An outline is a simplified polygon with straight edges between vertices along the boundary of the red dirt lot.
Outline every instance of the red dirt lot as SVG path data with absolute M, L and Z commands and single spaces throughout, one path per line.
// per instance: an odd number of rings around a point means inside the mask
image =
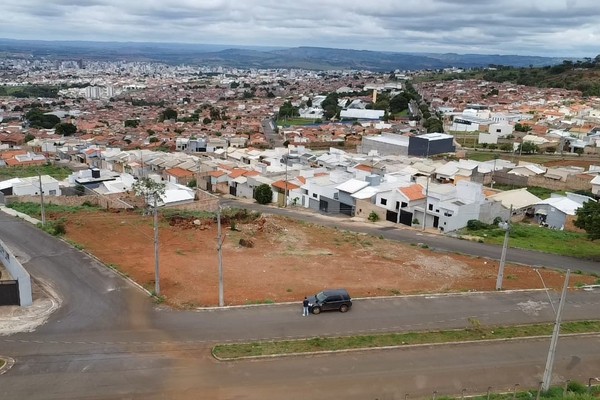
M 223 223 L 223 250 L 224 296 L 226 305 L 295 301 L 325 288 L 346 287 L 353 297 L 378 296 L 439 292 L 493 291 L 499 262 L 481 258 L 440 252 L 369 236 L 319 226 L 281 217 L 264 214 L 250 223 L 236 223 L 233 230 L 228 222 Z M 160 223 L 160 279 L 161 293 L 171 305 L 183 308 L 218 305 L 218 272 L 217 225 L 215 221 L 183 219 L 162 219 Z M 66 239 L 78 244 L 108 265 L 116 268 L 149 290 L 154 288 L 154 255 L 152 217 L 132 212 L 111 212 L 97 211 L 66 216 Z M 543 288 L 540 278 L 531 268 L 507 264 L 505 270 L 504 289 Z M 565 277 L 560 273 L 542 269 L 541 273 L 547 286 L 560 290 Z M 594 277 L 574 275 L 569 285 L 574 286 L 579 282 L 593 283 Z

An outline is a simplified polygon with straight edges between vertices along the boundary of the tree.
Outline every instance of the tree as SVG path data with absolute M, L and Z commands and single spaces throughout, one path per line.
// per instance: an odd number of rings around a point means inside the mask
M 24 138 L 25 143 L 26 143 L 36 138 L 35 137 L 33 134 L 29 133 L 27 133 Z
M 532 128 L 531 126 L 518 123 L 516 123 L 514 129 L 519 132 L 528 132 L 532 130 Z
M 279 118 L 288 118 L 292 117 L 297 116 L 299 115 L 298 108 L 293 106 L 290 101 L 287 101 L 283 103 L 283 104 L 280 108 L 278 114 Z
M 525 142 L 520 144 L 517 150 L 520 153 L 531 154 L 539 152 L 539 148 L 535 143 L 527 141 Z
M 577 227 L 585 230 L 590 240 L 600 239 L 600 203 L 595 201 L 591 201 L 584 202 L 583 206 L 576 210 L 576 215 L 577 219 L 573 224 Z
M 124 127 L 128 127 L 137 128 L 139 125 L 140 121 L 136 119 L 129 119 L 124 121 Z
M 329 94 L 328 94 L 321 104 L 321 106 L 324 111 L 324 118 L 326 119 L 339 118 L 339 113 L 340 115 L 341 108 L 338 104 L 339 95 L 334 92 Z
M 160 119 L 161 121 L 170 120 L 176 120 L 178 115 L 177 111 L 171 108 L 166 108 L 161 114 Z
M 513 150 L 513 145 L 510 143 L 504 143 L 500 145 L 500 150 L 502 151 L 509 152 Z
M 160 199 L 165 193 L 165 189 L 166 185 L 161 182 L 157 182 L 149 178 L 145 177 L 133 183 L 132 188 L 135 194 L 144 198 L 147 204 L 154 206 Z
M 55 127 L 55 133 L 58 135 L 66 136 L 70 136 L 74 135 L 77 131 L 77 127 L 74 124 L 70 123 L 58 123 Z
M 59 117 L 55 115 L 51 114 L 46 114 L 38 108 L 33 108 L 25 114 L 25 119 L 28 120 L 30 125 L 35 128 L 51 129 L 61 122 Z
M 434 117 L 430 117 L 423 123 L 423 127 L 425 127 L 426 128 L 428 133 L 432 133 L 435 132 L 439 133 L 443 133 L 443 125 L 442 121 Z
M 273 192 L 269 184 L 262 184 L 255 189 L 254 198 L 259 204 L 268 204 L 272 202 Z

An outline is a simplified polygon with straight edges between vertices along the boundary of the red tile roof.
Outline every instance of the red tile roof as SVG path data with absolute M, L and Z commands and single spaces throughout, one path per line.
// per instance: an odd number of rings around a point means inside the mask
M 406 196 L 410 201 L 425 199 L 426 196 L 423 193 L 423 188 L 420 184 L 415 184 L 408 187 L 399 188 L 398 190 Z

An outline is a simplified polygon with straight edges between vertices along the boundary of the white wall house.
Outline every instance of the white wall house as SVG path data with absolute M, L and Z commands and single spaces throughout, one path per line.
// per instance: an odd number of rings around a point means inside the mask
M 28 195 L 40 195 L 40 183 L 38 177 L 30 177 L 26 178 L 19 178 L 19 182 L 13 183 L 13 195 L 21 196 Z M 46 175 L 42 175 L 41 178 L 43 194 L 49 196 L 60 196 L 61 192 L 58 181 L 53 177 Z

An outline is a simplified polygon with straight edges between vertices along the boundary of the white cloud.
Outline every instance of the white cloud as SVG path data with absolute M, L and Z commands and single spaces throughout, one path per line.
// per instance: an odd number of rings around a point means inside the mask
M 353 0 L 201 0 L 148 0 L 142 1 L 96 0 L 5 0 L 2 5 L 3 21 L 0 27 L 0 37 L 22 39 L 122 41 L 202 43 L 280 46 L 316 46 L 394 51 L 481 52 L 487 53 L 552 55 L 570 57 L 594 56 L 600 52 L 597 45 L 600 34 L 600 8 L 595 0 L 461 0 L 379 0 L 375 1 Z

